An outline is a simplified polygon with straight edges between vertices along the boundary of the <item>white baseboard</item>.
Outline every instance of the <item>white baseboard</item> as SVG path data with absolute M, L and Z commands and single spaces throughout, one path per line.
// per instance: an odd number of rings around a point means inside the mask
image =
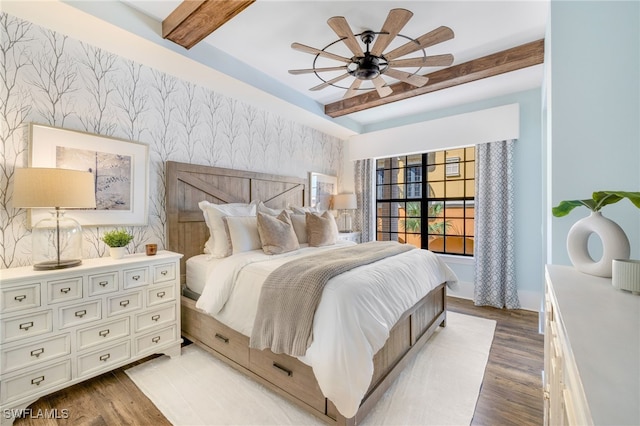
M 537 312 L 541 312 L 542 295 L 541 293 L 524 290 L 519 290 L 518 295 L 521 306 L 521 309 Z M 474 283 L 467 281 L 459 281 L 457 289 L 453 290 L 447 288 L 447 295 L 464 299 L 473 300 L 474 292 Z

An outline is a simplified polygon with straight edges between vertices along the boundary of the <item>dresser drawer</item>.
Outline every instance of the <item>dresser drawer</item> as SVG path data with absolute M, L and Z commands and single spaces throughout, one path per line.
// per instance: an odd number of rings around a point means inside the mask
M 64 328 L 97 320 L 101 318 L 101 300 L 60 308 L 59 315 L 59 327 Z
M 126 360 L 130 358 L 130 342 L 127 340 L 116 345 L 78 357 L 78 376 L 81 377 L 103 370 L 108 370 L 113 365 Z
M 125 270 L 123 275 L 124 285 L 124 289 L 132 288 L 133 287 L 144 286 L 149 284 L 149 267 L 144 267 L 142 268 L 138 268 Z
M 170 301 L 175 300 L 175 294 L 176 286 L 173 284 L 169 285 L 159 286 L 154 286 L 146 290 L 147 294 L 147 305 L 151 306 Z
M 269 350 L 262 350 L 250 349 L 249 360 L 250 370 L 269 381 L 284 389 L 289 393 L 324 414 L 325 406 L 325 398 L 317 384 L 312 368 L 300 362 L 291 362 L 296 360 L 285 355 L 275 354 Z
M 1 320 L 2 328 L 1 342 L 4 343 L 52 331 L 52 312 L 49 310 L 3 319 Z
M 135 330 L 139 331 L 177 320 L 176 319 L 176 308 L 174 303 L 163 308 L 154 310 L 136 315 L 135 320 Z
M 142 292 L 136 292 L 118 296 L 107 298 L 107 316 L 111 316 L 122 313 L 133 311 L 142 308 Z
M 3 404 L 7 404 L 25 397 L 36 395 L 53 387 L 62 384 L 71 380 L 71 360 L 64 361 L 11 378 L 6 378 L 1 382 L 0 393 L 1 396 L 0 401 Z
M 89 296 L 98 295 L 113 292 L 118 290 L 118 273 L 115 271 L 96 275 L 91 275 L 88 277 L 89 281 Z
M 176 263 L 168 263 L 166 264 L 157 265 L 153 266 L 153 279 L 154 283 L 159 283 L 168 281 L 172 281 L 176 279 Z
M 166 344 L 175 343 L 177 336 L 177 330 L 175 324 L 170 327 L 166 328 L 135 338 L 135 354 L 136 356 L 143 353 L 153 353 L 156 349 L 165 346 Z
M 119 320 L 99 324 L 99 325 L 77 331 L 77 344 L 78 350 L 82 350 L 127 336 L 130 334 L 129 319 L 130 318 L 126 317 Z
M 70 338 L 69 334 L 65 334 L 59 336 L 7 349 L 2 349 L 0 363 L 1 361 L 1 368 L 0 373 L 4 374 L 24 367 L 29 366 L 56 358 L 70 353 Z
M 74 277 L 61 280 L 51 281 L 47 282 L 48 293 L 48 303 L 56 303 L 71 300 L 82 298 L 82 284 L 83 282 L 82 277 Z
M 40 283 L 33 283 L 16 287 L 6 288 L 1 290 L 1 294 L 0 301 L 1 301 L 0 312 L 5 313 L 24 309 L 28 309 L 38 307 L 41 305 L 40 290 Z

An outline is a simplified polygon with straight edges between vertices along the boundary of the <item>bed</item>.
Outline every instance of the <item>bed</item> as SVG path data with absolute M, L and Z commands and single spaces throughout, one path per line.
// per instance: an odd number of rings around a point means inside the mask
M 226 282 L 228 276 L 237 276 L 239 271 L 264 276 L 287 257 L 317 256 L 316 251 L 349 250 L 350 242 L 343 242 L 333 247 L 302 247 L 294 253 L 285 254 L 266 259 L 260 250 L 235 254 L 228 259 L 213 259 L 203 253 L 209 232 L 199 205 L 203 200 L 212 204 L 245 203 L 260 200 L 269 208 L 276 209 L 305 205 L 308 197 L 306 179 L 173 162 L 166 162 L 167 249 L 185 254 L 181 264 L 181 280 L 184 286 L 182 301 L 182 335 L 236 369 L 248 375 L 300 407 L 331 424 L 357 424 L 362 420 L 416 352 L 425 344 L 438 327 L 446 325 L 446 281 L 455 282 L 455 274 L 440 271 L 429 278 L 428 290 L 413 291 L 411 305 L 392 315 L 394 323 L 385 324 L 383 340 L 367 349 L 371 352 L 371 370 L 344 382 L 367 382 L 355 395 L 364 395 L 360 403 L 343 400 L 338 379 L 347 371 L 361 372 L 347 365 L 330 372 L 330 361 L 322 365 L 318 357 L 333 340 L 348 339 L 340 329 L 334 329 L 335 339 L 316 324 L 329 324 L 330 313 L 314 323 L 313 342 L 304 356 L 293 356 L 250 347 L 251 314 L 230 314 L 220 307 L 237 296 L 226 295 L 224 300 L 205 302 L 206 288 L 212 281 Z M 383 259 L 365 268 L 389 268 L 403 256 L 422 256 L 418 249 L 391 258 Z M 350 282 L 362 273 L 355 273 L 350 277 L 347 273 L 329 280 L 325 291 L 338 291 L 340 278 Z M 250 279 L 245 279 L 248 284 L 236 285 L 247 294 L 258 294 Z M 324 312 L 335 312 L 322 303 L 331 299 L 324 294 L 315 317 Z M 233 306 L 256 304 L 245 299 Z M 327 382 L 338 383 L 332 391 Z M 388 275 L 382 269 L 373 275 Z M 381 332 L 376 332 L 374 340 L 380 338 Z M 276 266 L 266 266 L 273 261 Z M 402 269 L 411 270 L 406 264 Z

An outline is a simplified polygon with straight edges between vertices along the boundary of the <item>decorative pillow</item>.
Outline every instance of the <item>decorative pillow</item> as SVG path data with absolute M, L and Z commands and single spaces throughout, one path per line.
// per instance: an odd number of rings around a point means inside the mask
M 321 246 L 332 245 L 336 243 L 338 235 L 338 229 L 333 215 L 326 211 L 321 215 L 314 213 L 306 213 L 306 227 L 309 246 Z
M 313 213 L 318 212 L 316 211 L 318 210 L 313 207 L 303 206 L 305 207 L 298 207 L 292 206 L 291 209 L 292 209 L 294 214 L 299 214 L 303 215 L 309 212 Z
M 262 248 L 262 246 L 257 226 L 257 220 L 256 216 L 227 216 L 222 219 L 226 225 L 232 248 L 232 253 L 234 254 Z
M 308 239 L 306 227 L 306 215 L 295 214 L 290 216 L 293 225 L 294 231 L 297 237 L 299 244 L 304 244 L 308 243 Z
M 208 229 L 209 227 L 210 236 L 208 240 L 205 244 L 205 248 L 213 258 L 222 258 L 228 256 L 232 253 L 232 249 L 228 234 L 223 221 L 223 217 L 228 216 L 252 216 L 256 214 L 256 203 L 247 204 L 243 203 L 215 204 L 206 201 L 200 201 L 199 206 L 203 213 Z
M 260 212 L 257 213 L 257 224 L 258 230 L 262 244 L 263 251 L 268 254 L 279 254 L 299 249 L 298 239 L 296 235 L 289 215 L 287 211 L 283 211 L 276 217 Z

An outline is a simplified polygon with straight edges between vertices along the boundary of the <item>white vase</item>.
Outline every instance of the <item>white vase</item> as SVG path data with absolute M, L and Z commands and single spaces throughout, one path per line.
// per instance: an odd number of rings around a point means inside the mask
M 119 259 L 123 258 L 126 253 L 126 247 L 111 247 L 109 248 L 110 252 L 110 256 L 115 259 Z
M 605 217 L 599 212 L 592 212 L 591 215 L 576 222 L 569 231 L 567 238 L 567 248 L 569 257 L 575 268 L 579 271 L 588 274 L 603 277 L 612 277 L 612 260 L 617 259 L 628 259 L 630 254 L 630 246 L 628 238 L 620 226 L 613 221 Z M 590 234 L 596 234 L 602 242 L 602 257 L 597 261 L 592 258 L 588 250 L 588 242 Z

